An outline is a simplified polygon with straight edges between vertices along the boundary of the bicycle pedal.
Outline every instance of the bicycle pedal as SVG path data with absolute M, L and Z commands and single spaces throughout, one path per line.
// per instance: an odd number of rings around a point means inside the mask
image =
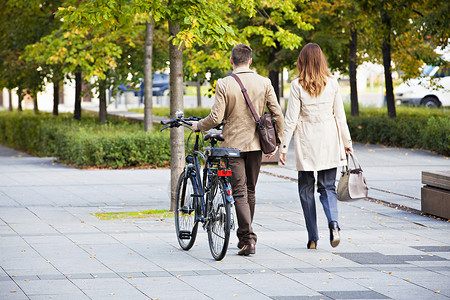
M 190 239 L 192 235 L 190 231 L 179 231 L 179 238 L 182 239 Z

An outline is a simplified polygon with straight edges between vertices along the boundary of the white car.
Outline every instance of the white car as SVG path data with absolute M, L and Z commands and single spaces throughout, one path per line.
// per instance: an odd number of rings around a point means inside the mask
M 418 106 L 422 105 L 426 107 L 433 107 L 450 106 L 450 69 L 448 66 L 444 67 L 425 66 L 421 77 L 409 80 L 400 84 L 395 90 L 395 97 L 397 104 L 410 105 Z

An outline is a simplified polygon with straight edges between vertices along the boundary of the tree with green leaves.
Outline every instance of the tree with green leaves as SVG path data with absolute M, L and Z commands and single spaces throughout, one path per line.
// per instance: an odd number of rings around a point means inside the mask
M 134 24 L 139 21 L 140 16 L 132 13 L 124 14 L 123 11 L 131 10 L 130 6 L 124 1 L 87 1 L 66 0 L 63 6 L 59 7 L 57 17 L 63 21 L 60 27 L 27 49 L 29 57 L 40 64 L 57 68 L 61 66 L 63 74 L 74 74 L 76 83 L 74 119 L 81 119 L 81 78 L 88 82 L 94 80 L 93 87 L 99 91 L 99 118 L 102 125 L 106 120 L 106 90 L 114 79 L 112 70 L 118 66 L 117 62 L 123 52 L 123 48 L 133 45 L 134 36 L 138 34 L 130 24 Z
M 33 97 L 34 103 L 34 110 L 38 112 L 37 97 L 37 93 L 43 90 L 46 69 L 40 68 L 38 64 L 26 60 L 21 56 L 24 54 L 26 46 L 34 43 L 58 26 L 58 22 L 55 18 L 54 14 L 61 1 L 45 1 L 33 0 L 26 3 L 22 1 L 4 1 L 0 2 L 0 21 L 2 25 L 0 28 L 0 87 L 5 87 L 11 90 L 17 88 L 17 92 L 19 99 L 18 107 L 20 111 L 22 107 L 22 101 L 25 89 Z
M 280 98 L 280 73 L 285 66 L 292 70 L 299 52 L 292 51 L 299 48 L 302 43 L 303 39 L 299 34 L 299 32 L 312 30 L 313 26 L 304 20 L 309 16 L 300 7 L 306 0 L 292 0 L 290 1 L 255 1 L 255 16 L 251 18 L 245 15 L 237 15 L 235 18 L 235 23 L 241 31 L 241 35 L 245 38 L 252 47 L 254 51 L 254 64 L 261 74 L 267 74 L 272 83 L 277 97 Z
M 314 29 L 304 33 L 306 41 L 312 41 L 319 44 L 327 57 L 329 67 L 333 71 L 349 74 L 350 88 L 351 114 L 356 117 L 359 113 L 359 109 L 357 89 L 357 81 L 356 77 L 357 67 L 361 61 L 360 56 L 363 56 L 363 49 L 358 49 L 358 38 L 364 30 L 365 26 L 365 16 L 362 14 L 357 2 L 354 0 L 338 0 L 334 1 L 320 0 L 305 3 L 304 8 L 305 12 L 311 17 L 307 20 L 314 25 Z
M 357 0 L 364 12 L 370 25 L 366 30 L 366 36 L 361 41 L 371 60 L 376 62 L 381 61 L 384 67 L 385 87 L 388 116 L 395 119 L 396 113 L 393 90 L 392 73 L 393 67 L 403 72 L 405 79 L 419 76 L 420 68 L 424 63 L 435 64 L 443 63 L 437 54 L 433 51 L 436 46 L 436 41 L 441 44 L 447 44 L 449 37 L 448 24 L 437 18 L 435 11 L 448 11 L 449 4 L 434 0 L 429 0 L 421 2 L 402 0 Z M 426 39 L 426 34 L 436 32 L 435 36 L 431 37 L 432 43 Z

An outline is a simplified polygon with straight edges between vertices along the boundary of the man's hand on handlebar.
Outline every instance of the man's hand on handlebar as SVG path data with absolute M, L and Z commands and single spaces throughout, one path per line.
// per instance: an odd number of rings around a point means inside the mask
M 191 121 L 189 122 L 193 125 L 192 126 L 193 131 L 199 131 L 198 126 L 198 121 Z

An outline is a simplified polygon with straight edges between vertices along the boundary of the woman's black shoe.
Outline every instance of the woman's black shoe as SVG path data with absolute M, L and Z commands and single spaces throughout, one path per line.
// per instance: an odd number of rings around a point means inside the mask
M 307 245 L 307 249 L 317 249 L 317 241 L 311 240 L 309 241 L 308 241 Z
M 333 248 L 337 247 L 339 245 L 340 241 L 340 235 L 339 233 L 340 229 L 337 222 L 335 221 L 333 221 L 329 223 L 330 237 L 330 243 Z

